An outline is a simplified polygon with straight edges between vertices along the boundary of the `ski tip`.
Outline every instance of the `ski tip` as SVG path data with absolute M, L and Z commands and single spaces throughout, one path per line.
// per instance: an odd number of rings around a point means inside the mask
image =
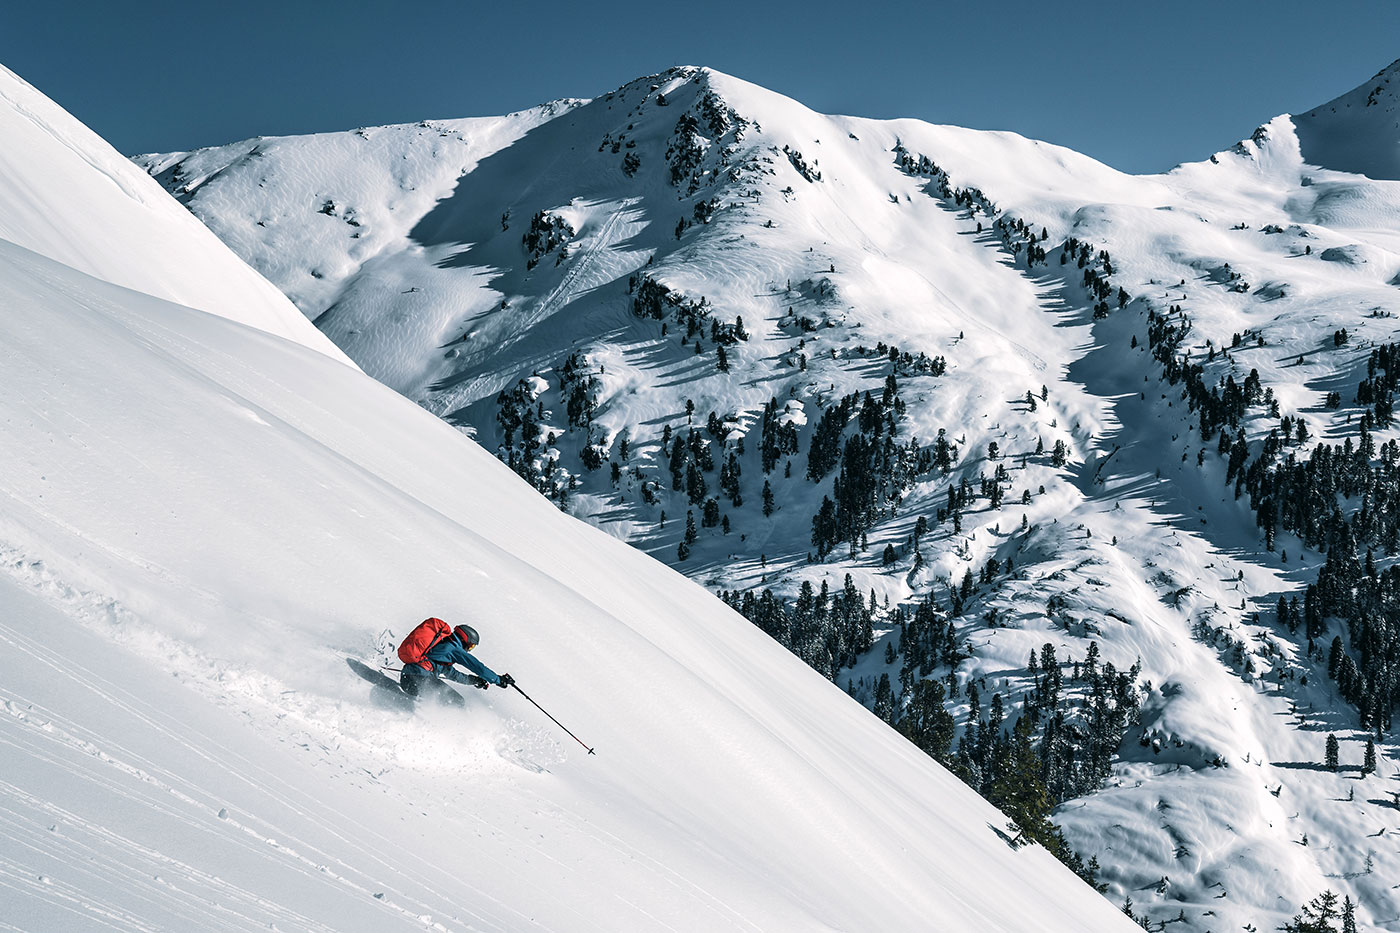
M 595 753 L 594 749 L 590 748 L 588 750 L 588 754 L 590 755 L 594 755 Z

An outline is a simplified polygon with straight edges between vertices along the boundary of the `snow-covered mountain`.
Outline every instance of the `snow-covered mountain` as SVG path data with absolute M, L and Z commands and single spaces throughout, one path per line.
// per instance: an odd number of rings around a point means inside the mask
M 0 348 L 7 380 L 0 402 L 0 608 L 0 916 L 6 929 L 561 930 L 671 929 L 1126 929 L 1122 915 L 1037 846 L 1017 846 L 1004 816 L 832 685 L 687 579 L 553 507 L 460 433 L 342 361 L 249 270 L 140 178 L 130 184 L 113 151 L 6 72 L 0 204 L 43 206 L 6 217 L 0 245 Z M 598 750 L 590 757 L 515 692 L 472 693 L 467 710 L 427 707 L 412 715 L 377 706 L 343 659 L 386 660 L 405 630 L 429 612 L 474 623 L 484 635 L 481 654 Z
M 1012 720 L 1033 719 L 1045 785 L 1064 803 L 1055 817 L 1082 858 L 1096 857 L 1113 900 L 1192 930 L 1277 926 L 1325 888 L 1359 901 L 1360 916 L 1380 928 L 1400 929 L 1399 855 L 1382 842 L 1396 817 L 1392 625 L 1356 625 L 1361 615 L 1400 617 L 1387 592 L 1367 606 L 1338 596 L 1368 588 L 1335 568 L 1312 596 L 1327 555 L 1371 552 L 1381 573 L 1390 563 L 1387 452 L 1369 451 L 1372 479 L 1335 484 L 1314 447 L 1390 440 L 1388 358 L 1400 296 L 1400 204 L 1390 67 L 1359 89 L 1300 117 L 1277 116 L 1230 150 L 1159 176 L 1128 176 L 1072 151 L 1005 133 L 827 115 L 709 68 L 676 68 L 588 101 L 568 100 L 517 115 L 245 142 L 136 159 L 375 377 L 472 434 L 563 507 L 719 591 L 774 592 L 786 605 L 734 599 L 761 626 L 893 722 L 907 715 L 921 677 L 939 681 L 959 738 L 920 741 L 994 796 Z M 1380 721 L 1379 771 L 1358 773 L 1364 742 Z M 1341 774 L 1322 767 L 1326 735 L 1340 739 Z

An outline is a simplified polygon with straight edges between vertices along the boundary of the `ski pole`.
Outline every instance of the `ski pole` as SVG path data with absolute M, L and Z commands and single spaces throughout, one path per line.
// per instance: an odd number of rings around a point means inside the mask
M 580 739 L 564 726 L 520 688 L 518 684 L 512 683 L 512 687 L 516 690 L 564 731 L 577 741 L 580 745 L 584 747 L 589 755 L 595 754 L 594 749 L 589 747 Z

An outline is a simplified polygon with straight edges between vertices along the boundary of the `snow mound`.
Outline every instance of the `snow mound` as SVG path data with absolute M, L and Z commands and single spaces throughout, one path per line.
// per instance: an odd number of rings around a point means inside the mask
M 1139 747 L 1147 751 L 1135 755 L 1129 744 L 1125 744 L 1124 760 L 1139 759 L 1194 768 L 1219 767 L 1228 763 L 1229 749 L 1236 747 L 1237 737 L 1219 720 L 1213 728 L 1201 728 L 1211 720 L 1201 713 L 1219 699 L 1202 690 L 1198 682 L 1188 678 L 1176 678 L 1168 681 L 1144 701 L 1140 721 Z
M 1365 248 L 1357 244 L 1349 244 L 1344 246 L 1332 247 L 1324 250 L 1320 253 L 1320 257 L 1323 261 L 1339 263 L 1347 265 L 1361 265 L 1367 263 Z

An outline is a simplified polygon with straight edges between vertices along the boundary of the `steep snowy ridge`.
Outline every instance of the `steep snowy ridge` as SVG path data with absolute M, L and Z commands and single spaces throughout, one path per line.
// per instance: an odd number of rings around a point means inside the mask
M 284 141 L 260 137 L 200 152 L 191 158 L 182 153 L 143 157 L 141 164 L 178 198 L 187 199 L 195 189 L 218 215 L 239 218 L 239 225 L 222 228 L 223 239 L 243 255 L 256 254 L 258 271 L 285 285 L 287 292 L 303 310 L 332 306 L 346 279 L 395 239 L 403 237 L 416 220 L 450 192 L 458 177 L 474 168 L 480 160 L 581 101 L 559 101 L 508 117 L 424 122 L 411 125 L 368 128 L 313 137 L 314 143 L 283 155 Z M 256 217 L 248 213 L 239 183 L 263 166 L 277 169 L 259 176 L 269 202 L 281 208 Z M 330 195 L 331 179 L 335 186 L 368 187 L 395 192 L 382 202 L 348 204 Z M 283 233 L 290 213 L 298 223 L 294 238 Z M 310 257 L 316 265 L 308 269 L 290 265 Z M 305 225 L 304 207 L 314 206 L 310 225 Z
M 146 255 L 147 291 L 93 278 L 109 257 L 78 270 L 23 244 L 44 241 L 12 226 L 0 247 L 0 354 L 9 387 L 0 402 L 0 646 L 0 892 L 5 926 L 28 929 L 585 930 L 646 929 L 1128 929 L 1127 920 L 1038 846 L 1015 846 L 1006 818 L 832 685 L 690 581 L 587 525 L 568 519 L 462 434 L 308 341 L 286 340 L 236 313 L 215 315 L 161 299 L 158 259 Z M 466 710 L 426 707 L 411 716 L 378 707 L 343 657 L 385 662 L 405 630 L 428 612 L 475 623 L 485 637 L 480 653 L 598 749 L 590 757 L 514 692 L 471 692 Z M 57 180 L 79 192 L 95 184 L 78 170 Z M 118 225 L 107 232 L 135 257 L 140 246 Z
M 1400 181 L 1400 60 L 1380 71 L 1368 82 L 1329 102 L 1293 118 L 1305 157 L 1309 163 L 1335 170 L 1361 174 L 1380 180 Z
M 349 358 L 299 316 L 283 294 L 251 270 L 203 226 L 182 211 L 155 183 L 94 133 L 8 69 L 0 66 L 0 221 L 0 237 L 99 278 L 242 322 L 305 344 L 347 364 Z
M 845 608 L 871 594 L 870 633 L 832 631 L 823 643 L 779 627 L 773 634 L 877 710 L 884 676 L 903 705 L 917 679 L 941 682 L 971 764 L 943 749 L 974 780 L 985 765 L 991 698 L 1011 709 L 1050 690 L 1065 724 L 1041 710 L 1042 737 L 1075 747 L 1046 780 L 1073 791 L 1055 817 L 1083 858 L 1097 857 L 1112 900 L 1184 929 L 1275 928 L 1325 888 L 1354 898 L 1366 923 L 1400 929 L 1399 859 L 1376 830 L 1394 830 L 1395 748 L 1386 733 L 1377 773 L 1331 772 L 1318 765 L 1329 732 L 1355 764 L 1367 737 L 1318 656 L 1275 615 L 1279 597 L 1302 599 L 1324 557 L 1282 529 L 1268 548 L 1249 495 L 1239 494 L 1228 450 L 1180 379 L 1193 366 L 1207 394 L 1250 384 L 1251 398 L 1223 429 L 1256 459 L 1265 448 L 1304 460 L 1318 439 L 1341 445 L 1369 409 L 1357 397 L 1373 351 L 1394 340 L 1400 303 L 1400 183 L 1317 152 L 1319 133 L 1383 164 L 1395 141 L 1383 119 L 1387 73 L 1340 101 L 1376 96 L 1365 125 L 1275 117 L 1233 148 L 1159 176 L 1129 176 L 1062 148 L 1004 133 L 816 114 L 796 102 L 709 69 L 681 68 L 633 82 L 538 125 L 480 161 L 414 223 L 397 216 L 373 257 L 347 265 L 328 302 L 298 302 L 368 373 L 471 432 L 562 506 L 717 590 L 773 589 L 790 604 L 802 583 L 829 588 Z M 197 185 L 180 195 L 222 237 L 240 237 L 252 217 L 277 216 L 281 230 L 238 248 L 294 296 L 336 255 L 273 248 L 308 236 L 325 197 L 365 215 L 404 196 L 388 174 L 305 175 L 327 144 L 319 137 L 276 140 L 282 159 L 218 176 L 219 202 Z M 862 481 L 839 443 L 827 467 L 805 477 L 823 413 L 861 392 L 841 440 L 895 436 L 901 449 L 861 525 L 822 539 L 822 504 Z M 1136 679 L 1142 711 L 1118 732 L 1095 712 L 1103 662 Z M 930 658 L 883 602 L 926 601 L 946 638 Z M 423 133 L 381 160 L 430 161 L 434 143 Z M 768 421 L 797 431 L 765 467 Z M 1327 623 L 1324 644 L 1348 628 L 1337 618 Z M 1373 425 L 1377 444 L 1393 438 L 1393 427 Z

